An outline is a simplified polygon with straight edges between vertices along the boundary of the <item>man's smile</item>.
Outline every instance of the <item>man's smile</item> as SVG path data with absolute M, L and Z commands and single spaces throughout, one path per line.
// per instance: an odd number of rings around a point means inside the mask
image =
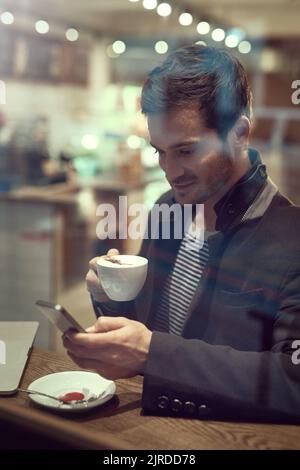
M 179 191 L 184 190 L 197 183 L 196 182 L 195 180 L 185 180 L 187 181 L 182 181 L 177 183 L 173 183 L 171 184 L 174 189 Z

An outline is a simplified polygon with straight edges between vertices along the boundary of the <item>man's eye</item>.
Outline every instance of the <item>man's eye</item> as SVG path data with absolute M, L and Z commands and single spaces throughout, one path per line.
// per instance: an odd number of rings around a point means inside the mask
M 207 150 L 207 144 L 206 146 L 205 142 L 202 142 L 189 148 L 185 148 L 179 149 L 179 155 L 188 157 L 189 156 L 193 156 L 197 157 L 203 155 Z
M 193 154 L 194 153 L 194 149 L 180 149 L 179 151 L 179 155 L 184 156 L 188 156 Z

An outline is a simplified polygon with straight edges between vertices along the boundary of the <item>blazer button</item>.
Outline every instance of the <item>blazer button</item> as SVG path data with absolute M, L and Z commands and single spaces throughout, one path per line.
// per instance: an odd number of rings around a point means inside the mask
M 166 396 L 159 396 L 157 402 L 157 408 L 164 410 L 168 408 L 169 404 L 169 398 Z
M 266 171 L 264 167 L 261 167 L 259 171 L 261 176 L 264 177 L 266 175 Z
M 183 406 L 183 403 L 178 399 L 173 399 L 171 403 L 171 410 L 176 413 L 179 413 L 181 410 Z
M 191 416 L 195 414 L 196 409 L 196 405 L 195 403 L 191 401 L 186 401 L 184 405 L 184 412 L 189 416 Z
M 229 203 L 227 207 L 227 211 L 229 215 L 233 215 L 235 214 L 235 210 L 233 204 L 231 203 Z
M 198 407 L 198 413 L 200 417 L 204 417 L 209 415 L 211 411 L 209 407 L 203 404 Z

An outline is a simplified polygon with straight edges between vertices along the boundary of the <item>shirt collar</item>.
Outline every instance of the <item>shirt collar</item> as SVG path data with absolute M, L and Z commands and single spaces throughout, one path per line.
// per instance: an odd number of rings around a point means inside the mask
M 216 231 L 225 232 L 232 226 L 237 224 L 242 221 L 243 216 L 263 189 L 267 182 L 268 177 L 266 167 L 262 162 L 259 152 L 256 149 L 248 148 L 248 154 L 251 166 L 247 171 L 214 206 L 217 217 L 216 224 Z M 172 195 L 172 204 L 176 203 L 176 199 Z M 171 219 L 175 219 L 173 211 L 170 215 Z
M 251 166 L 248 170 L 215 205 L 214 207 L 217 217 L 216 226 L 216 230 L 224 232 L 237 222 L 242 220 L 243 216 L 256 198 L 265 185 L 268 175 L 267 176 L 266 166 L 262 162 L 258 151 L 249 148 L 248 153 Z

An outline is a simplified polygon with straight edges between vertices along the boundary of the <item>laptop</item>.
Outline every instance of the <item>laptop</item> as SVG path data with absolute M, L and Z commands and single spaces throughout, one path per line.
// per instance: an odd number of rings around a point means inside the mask
M 12 321 L 0 321 L 0 395 L 9 395 L 15 393 L 19 385 L 38 329 L 39 323 L 30 321 L 26 322 Z

